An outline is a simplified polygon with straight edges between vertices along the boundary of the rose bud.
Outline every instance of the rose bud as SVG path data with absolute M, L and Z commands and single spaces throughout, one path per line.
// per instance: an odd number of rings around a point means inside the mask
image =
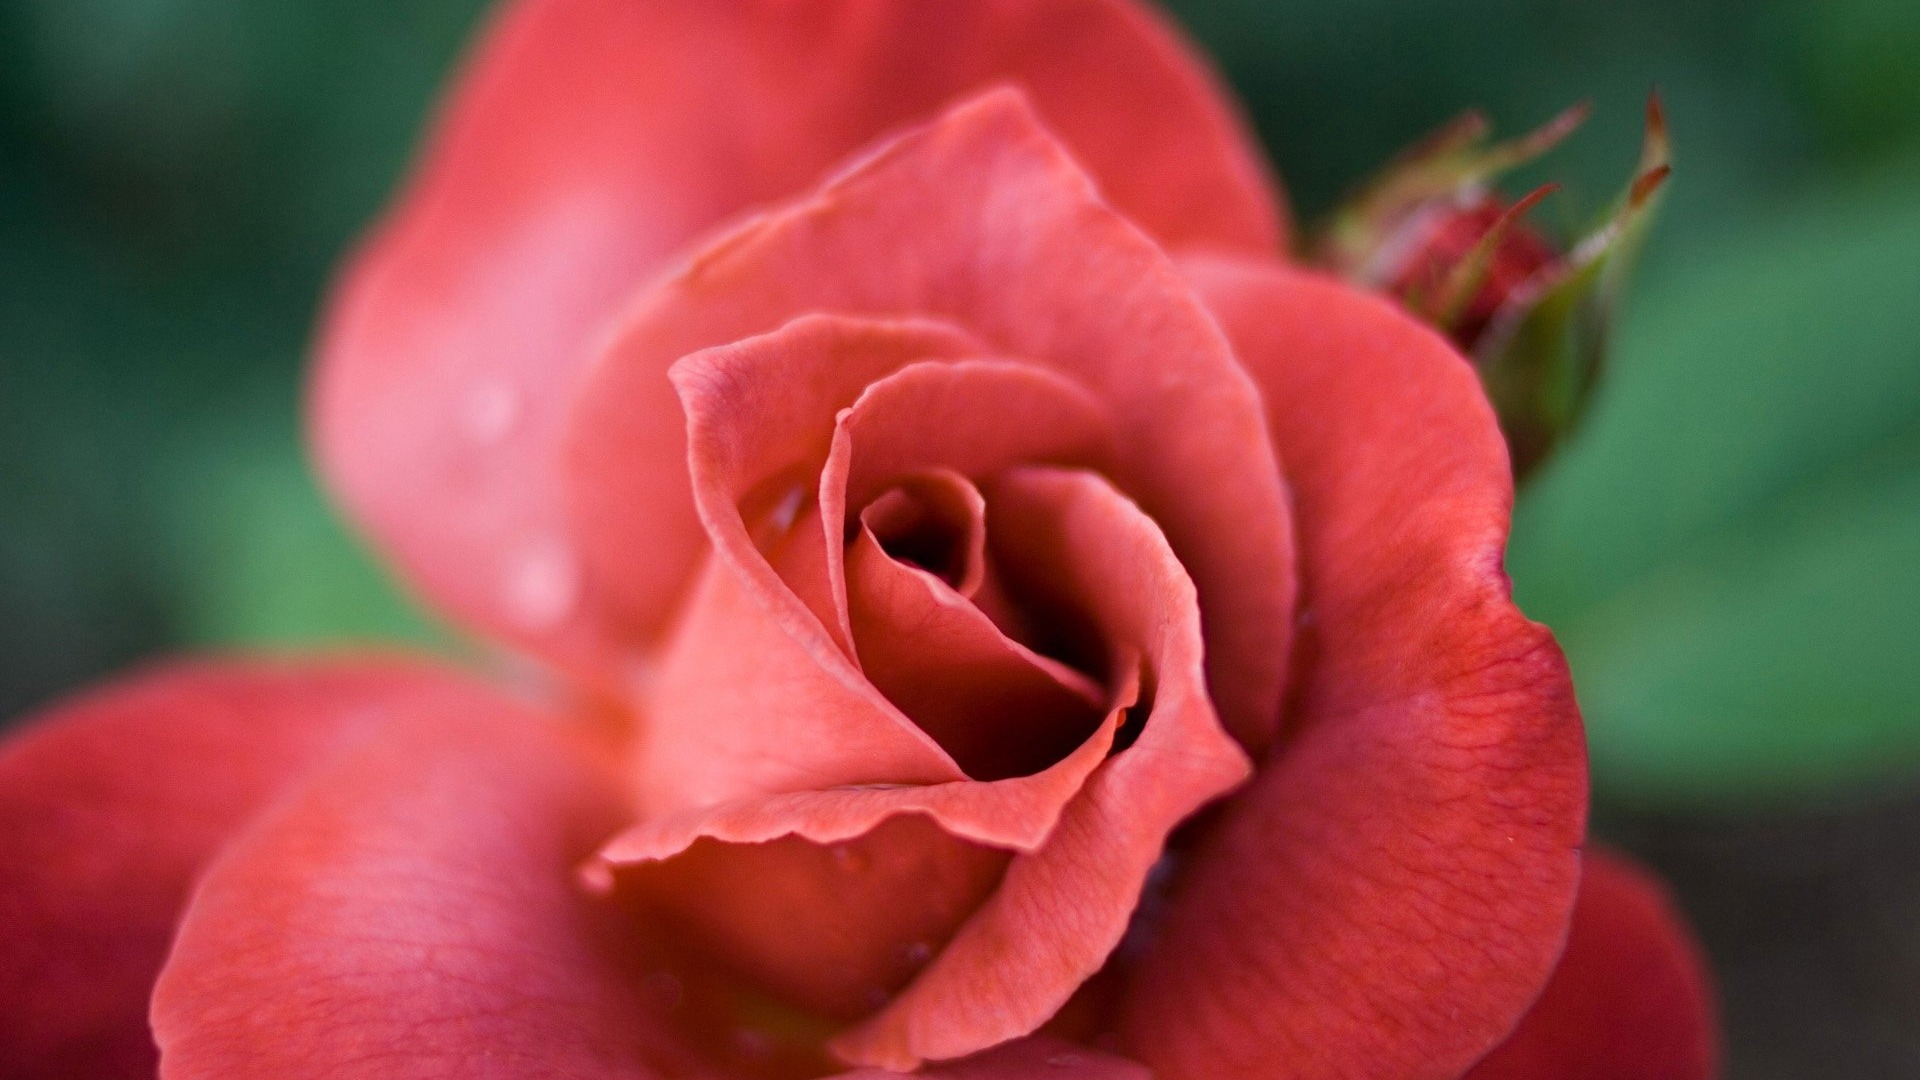
M 1490 186 L 1498 176 L 1549 151 L 1584 120 L 1587 109 L 1577 105 L 1526 137 L 1487 146 L 1487 124 L 1470 113 L 1413 147 L 1341 208 L 1316 246 L 1319 258 L 1351 279 L 1393 295 L 1473 357 L 1499 414 L 1518 476 L 1527 476 L 1575 426 L 1602 371 L 1610 327 L 1629 265 L 1650 222 L 1657 196 L 1670 172 L 1668 138 L 1658 95 L 1648 100 L 1645 142 L 1633 182 L 1600 225 L 1577 242 L 1560 241 L 1527 221 L 1528 212 L 1557 188 L 1548 184 L 1510 203 Z
M 1562 255 L 1548 239 L 1524 220 L 1524 214 L 1554 189 L 1544 186 L 1512 205 L 1490 193 L 1461 205 L 1429 207 L 1407 224 L 1404 240 L 1408 251 L 1385 284 L 1388 291 L 1402 299 L 1410 308 L 1426 314 L 1464 349 L 1470 352 L 1494 318 L 1516 293 L 1534 283 Z

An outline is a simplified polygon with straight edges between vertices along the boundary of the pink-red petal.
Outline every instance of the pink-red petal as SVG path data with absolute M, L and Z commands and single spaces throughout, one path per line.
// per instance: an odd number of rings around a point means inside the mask
M 845 465 L 829 472 L 839 480 L 828 492 L 819 477 L 838 439 L 837 415 L 855 405 L 871 385 L 916 362 L 976 355 L 983 349 L 975 339 L 947 323 L 922 318 L 866 319 L 817 314 L 803 315 L 773 331 L 692 353 L 675 363 L 669 375 L 686 418 L 684 438 L 678 428 L 622 424 L 598 430 L 585 470 L 594 474 L 616 473 L 623 477 L 623 498 L 582 497 L 582 520 L 591 532 L 625 534 L 637 517 L 654 517 L 653 507 L 680 503 L 689 484 L 696 513 L 707 525 L 679 535 L 684 552 L 654 550 L 655 560 L 671 566 L 714 545 L 730 561 L 747 557 L 732 519 L 748 514 L 747 535 L 775 551 L 781 576 L 851 656 L 839 557 L 843 536 Z M 685 441 L 685 469 L 635 474 L 624 463 L 657 459 Z M 621 572 L 607 575 L 610 586 L 658 571 L 650 564 L 621 560 Z M 816 488 L 835 499 L 830 516 L 808 498 Z M 670 530 L 656 530 L 656 539 L 670 540 Z
M 937 576 L 962 597 L 971 598 L 980 592 L 989 574 L 986 550 L 984 499 L 972 481 L 949 469 L 935 468 L 914 472 L 859 512 L 860 527 L 884 551 Z M 903 545 L 914 550 L 898 556 Z
M 945 751 L 866 680 L 817 619 L 757 555 L 750 552 L 734 564 L 718 554 L 703 571 L 685 616 L 648 685 L 638 733 L 631 750 L 631 788 L 642 819 L 765 794 L 875 783 L 937 784 L 965 779 L 965 774 Z
M 1112 421 L 1100 400 L 1057 371 L 1014 360 L 976 360 L 910 364 L 870 385 L 837 421 L 828 468 L 841 473 L 843 506 L 859 510 L 909 473 L 942 466 L 969 477 L 984 478 L 1021 463 L 1102 467 L 1114 454 Z
M 1472 368 L 1441 339 L 1384 301 L 1298 270 L 1224 261 L 1191 267 L 1191 274 L 1263 389 L 1277 444 L 1295 495 L 1302 550 L 1302 658 L 1286 729 L 1255 784 L 1235 801 L 1199 852 L 1123 1005 L 1121 1043 L 1165 1080 L 1313 1080 L 1366 1077 L 1429 1080 L 1455 1077 L 1510 1030 L 1545 982 L 1559 952 L 1574 897 L 1586 802 L 1584 741 L 1567 669 L 1550 635 L 1514 608 L 1501 562 L 1513 492 L 1503 442 Z
M 185 663 L 155 669 L 62 703 L 12 737 L 0 755 L 0 1044 L 6 1075 L 26 1080 L 152 1078 L 156 1054 L 147 1023 L 147 1003 L 181 910 L 203 868 L 262 808 L 330 756 L 419 702 L 442 695 L 449 678 L 419 666 L 385 659 L 307 664 Z
M 1671 897 L 1650 872 L 1616 855 L 1588 848 L 1567 946 L 1546 989 L 1512 1035 L 1469 1073 L 1466 1080 L 1709 1080 L 1717 1074 L 1719 1054 L 1712 997 L 1704 961 Z
M 320 459 L 331 486 L 420 591 L 464 624 L 576 665 L 600 662 L 627 635 L 657 632 L 685 581 L 684 561 L 610 605 L 580 561 L 563 510 L 560 435 L 595 337 L 621 301 L 691 239 L 751 206 L 798 193 L 861 144 L 984 86 L 1010 81 L 1025 87 L 1124 210 L 1170 245 L 1272 253 L 1285 243 L 1285 221 L 1253 145 L 1215 81 L 1171 30 L 1135 0 L 864 0 L 819 4 L 772 0 L 519 0 L 494 23 L 454 91 L 406 194 L 348 267 L 326 317 L 312 416 Z M 677 468 L 678 460 L 631 462 L 629 468 Z
M 873 382 L 836 419 L 831 449 L 820 475 L 818 503 L 826 539 L 826 568 L 840 619 L 846 619 L 844 551 L 842 545 L 848 512 L 862 513 L 871 500 L 916 472 L 943 468 L 977 480 L 1018 464 L 1053 464 L 1103 467 L 1116 459 L 1113 421 L 1101 402 L 1071 379 L 1052 370 L 1019 361 L 974 359 L 950 363 L 925 362 L 908 365 Z
M 408 714 L 340 756 L 254 824 L 202 878 L 153 995 L 152 1021 L 168 1080 L 229 1080 L 234 1077 L 395 1080 L 456 1076 L 486 1080 L 565 1075 L 590 1080 L 646 1080 L 689 1071 L 694 1060 L 671 1031 L 663 1002 L 650 999 L 637 930 L 579 889 L 573 869 L 626 815 L 610 771 L 554 719 L 485 692 L 472 690 L 414 703 Z
M 766 332 L 808 312 L 943 319 L 979 337 L 994 354 L 1051 366 L 1081 384 L 1108 408 L 1118 439 L 1115 479 L 1160 524 L 1200 591 L 1213 692 L 1227 726 L 1252 747 L 1264 744 L 1277 722 L 1292 609 L 1292 549 L 1285 497 L 1255 391 L 1212 319 L 1159 248 L 1103 202 L 1089 179 L 1016 91 L 997 91 L 960 105 L 935 122 L 869 153 L 809 198 L 757 219 L 708 247 L 631 309 L 580 399 L 572 479 L 590 563 L 604 579 L 690 572 L 701 548 L 692 500 L 656 482 L 655 462 L 676 457 L 680 407 L 662 375 L 678 358 L 700 349 Z

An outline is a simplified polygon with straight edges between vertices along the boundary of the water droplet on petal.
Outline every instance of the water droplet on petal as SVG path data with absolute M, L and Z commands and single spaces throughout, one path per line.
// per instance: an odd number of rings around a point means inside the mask
M 858 872 L 864 870 L 867 864 L 866 857 L 852 848 L 845 845 L 836 845 L 830 849 L 830 856 L 836 868 L 846 872 Z
M 559 544 L 550 542 L 530 549 L 515 566 L 506 584 L 505 600 L 509 614 L 522 628 L 532 631 L 549 630 L 565 619 L 577 603 L 580 584 L 578 567 L 569 551 Z
M 770 521 L 776 530 L 783 532 L 790 528 L 796 519 L 805 498 L 805 491 L 801 486 L 795 486 L 785 494 L 771 512 Z
M 464 406 L 464 423 L 469 434 L 477 442 L 484 444 L 498 443 L 511 434 L 520 421 L 524 406 L 520 393 L 511 383 L 496 380 L 479 383 L 470 392 Z

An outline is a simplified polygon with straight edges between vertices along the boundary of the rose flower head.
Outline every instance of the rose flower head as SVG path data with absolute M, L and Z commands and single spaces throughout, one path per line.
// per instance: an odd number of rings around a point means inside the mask
M 1513 607 L 1501 562 L 1513 489 L 1505 444 L 1472 365 L 1401 306 L 1290 262 L 1287 212 L 1232 103 L 1163 17 L 1132 0 L 523 0 L 502 9 L 464 71 L 403 195 L 345 269 L 321 331 L 311 413 L 318 464 L 340 501 L 419 596 L 517 664 L 482 673 L 398 655 L 169 664 L 74 699 L 21 731 L 0 755 L 0 1059 L 16 1077 L 713 1078 L 923 1075 L 950 1080 L 1559 1077 L 1701 1080 L 1715 1058 L 1702 969 L 1659 886 L 1613 857 L 1583 851 L 1588 778 L 1568 669 L 1548 632 Z

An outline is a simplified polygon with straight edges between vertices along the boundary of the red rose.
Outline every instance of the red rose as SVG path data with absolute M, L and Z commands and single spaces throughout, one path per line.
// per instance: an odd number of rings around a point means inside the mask
M 1512 489 L 1503 444 L 1471 369 L 1440 339 L 1385 302 L 1284 263 L 1285 216 L 1229 105 L 1163 24 L 1125 0 L 524 0 L 505 13 L 469 71 L 405 200 L 352 265 L 327 324 L 313 416 L 322 466 L 344 501 L 429 600 L 561 676 L 512 693 L 408 660 L 188 665 L 154 672 L 59 708 L 0 756 L 0 1050 L 12 1076 L 147 1076 L 184 1080 L 238 1077 L 773 1077 L 921 1067 L 941 1077 L 1456 1077 L 1513 1034 L 1475 1076 L 1704 1077 L 1713 1055 L 1698 968 L 1650 884 L 1594 859 L 1577 908 L 1587 777 L 1568 672 L 1549 634 L 1512 607 L 1500 562 Z

